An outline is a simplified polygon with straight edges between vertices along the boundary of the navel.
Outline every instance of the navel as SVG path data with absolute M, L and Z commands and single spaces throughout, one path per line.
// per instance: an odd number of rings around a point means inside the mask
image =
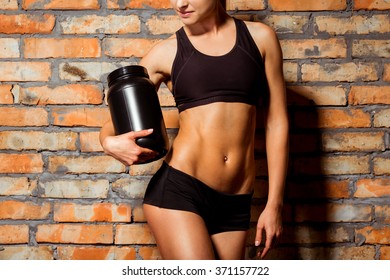
M 226 156 L 225 155 L 223 159 L 225 163 L 226 162 L 228 161 L 228 157 Z

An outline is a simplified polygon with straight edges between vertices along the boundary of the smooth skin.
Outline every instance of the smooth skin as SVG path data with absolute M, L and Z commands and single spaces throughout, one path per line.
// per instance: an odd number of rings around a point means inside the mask
M 265 237 L 264 249 L 258 252 L 262 259 L 276 243 L 282 232 L 282 218 L 283 196 L 288 157 L 288 123 L 282 63 L 282 55 L 278 39 L 272 29 L 261 23 L 245 22 L 263 57 L 270 93 L 264 112 L 260 111 L 254 106 L 246 104 L 217 102 L 188 109 L 179 114 L 179 131 L 165 160 L 169 165 L 190 175 L 219 191 L 234 194 L 251 193 L 255 179 L 254 142 L 255 131 L 260 114 L 264 113 L 266 137 L 266 147 L 269 177 L 269 192 L 266 207 L 258 219 L 256 236 L 254 242 L 257 247 Z M 195 213 L 161 208 L 145 204 L 144 209 L 145 216 L 154 235 L 163 259 L 243 259 L 244 255 L 247 231 L 224 232 L 209 236 L 202 218 Z M 191 42 L 198 51 L 211 56 L 220 56 L 230 52 L 236 41 L 235 25 L 233 20 L 226 12 L 218 0 L 171 0 L 172 6 L 183 22 L 185 31 Z M 142 162 L 153 156 L 154 152 L 136 145 L 134 139 L 151 134 L 151 130 L 138 131 L 116 136 L 110 120 L 101 129 L 100 140 L 105 152 L 127 165 Z M 139 63 L 148 69 L 150 78 L 157 88 L 164 82 L 172 90 L 171 71 L 177 48 L 175 34 L 155 46 Z

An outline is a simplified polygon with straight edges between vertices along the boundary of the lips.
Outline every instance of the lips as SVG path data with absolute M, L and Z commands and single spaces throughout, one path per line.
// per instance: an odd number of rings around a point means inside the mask
M 178 11 L 179 16 L 183 18 L 187 18 L 191 16 L 190 15 L 193 13 L 190 11 Z

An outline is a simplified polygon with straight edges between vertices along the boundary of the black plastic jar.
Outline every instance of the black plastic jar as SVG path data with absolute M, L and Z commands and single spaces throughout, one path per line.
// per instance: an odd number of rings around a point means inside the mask
M 165 156 L 169 148 L 169 142 L 163 117 L 156 90 L 154 85 L 151 81 L 145 67 L 138 65 L 133 65 L 119 68 L 110 73 L 107 78 L 109 87 L 107 99 L 114 128 L 117 135 L 133 131 L 138 131 L 153 128 L 153 133 L 145 137 L 135 139 L 137 145 L 158 152 L 156 157 L 147 161 L 149 162 L 157 160 Z

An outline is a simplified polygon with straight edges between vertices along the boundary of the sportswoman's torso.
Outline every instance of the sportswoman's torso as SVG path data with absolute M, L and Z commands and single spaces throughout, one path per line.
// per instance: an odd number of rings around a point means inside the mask
M 254 147 L 254 135 L 256 124 L 256 97 L 261 94 L 258 84 L 246 85 L 252 81 L 258 82 L 262 77 L 248 77 L 253 72 L 260 71 L 255 67 L 260 67 L 250 53 L 237 44 L 240 34 L 235 32 L 237 25 L 231 17 L 226 26 L 226 32 L 220 34 L 221 38 L 204 38 L 205 35 L 196 36 L 188 35 L 182 30 L 179 35 L 187 48 L 192 48 L 192 53 L 184 53 L 185 57 L 178 58 L 183 52 L 182 46 L 177 47 L 178 38 L 174 36 L 167 40 L 166 44 L 172 52 L 167 53 L 164 59 L 166 83 L 175 96 L 180 111 L 179 118 L 180 129 L 171 149 L 165 160 L 171 166 L 197 178 L 214 189 L 229 193 L 247 193 L 252 190 L 255 174 L 255 168 L 253 151 Z M 216 88 L 226 86 L 227 94 L 214 93 L 211 74 L 217 75 L 218 66 L 214 69 L 208 69 L 214 65 L 220 66 L 222 76 L 214 77 L 219 83 Z M 205 77 L 211 82 L 205 83 L 199 77 Z M 225 69 L 228 65 L 229 60 L 234 62 L 229 69 Z M 200 73 L 197 64 L 204 68 Z M 242 85 L 234 86 L 241 81 Z M 244 60 L 244 64 L 240 64 L 240 60 Z

